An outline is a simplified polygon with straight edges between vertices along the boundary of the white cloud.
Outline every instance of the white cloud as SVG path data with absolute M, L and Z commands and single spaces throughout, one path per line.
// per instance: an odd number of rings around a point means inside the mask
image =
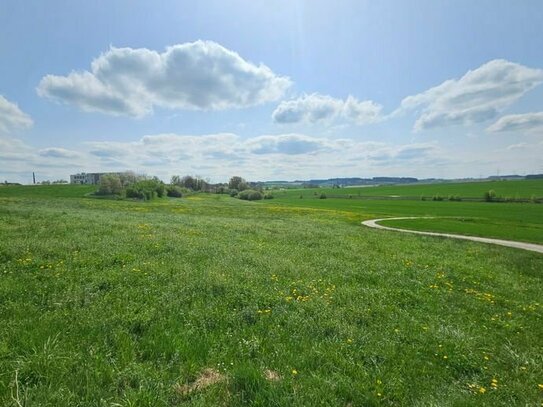
M 474 146 L 468 151 L 450 148 L 446 150 L 435 142 L 400 144 L 328 137 L 319 137 L 303 134 L 287 134 L 263 135 L 247 138 L 230 133 L 204 135 L 157 134 L 144 136 L 136 140 L 127 142 L 113 141 L 88 142 L 75 149 L 66 149 L 62 147 L 35 148 L 15 139 L 0 138 L 0 179 L 29 182 L 34 170 L 40 180 L 65 178 L 75 172 L 116 171 L 130 170 L 157 176 L 167 181 L 173 174 L 196 174 L 209 178 L 213 182 L 226 181 L 231 175 L 241 175 L 251 180 L 327 178 L 349 176 L 369 177 L 378 176 L 453 177 L 487 173 L 489 168 L 499 168 L 504 172 L 532 171 L 540 166 L 543 144 L 519 145 L 488 154 L 488 146 Z
M 39 151 L 38 154 L 43 157 L 60 158 L 75 158 L 79 156 L 80 155 L 78 152 L 62 148 L 54 147 L 49 147 L 51 148 L 46 148 Z
M 4 97 L 0 94 L 0 133 L 5 133 L 13 129 L 18 128 L 27 128 L 32 126 L 33 122 L 30 116 L 22 111 L 15 103 L 9 101 Z
M 536 131 L 543 132 L 543 112 L 535 112 L 531 113 L 517 114 L 507 115 L 502 117 L 486 129 L 489 132 L 523 131 L 531 132 Z
M 339 139 L 296 134 L 263 135 L 245 139 L 237 135 L 229 133 L 202 135 L 201 136 L 169 134 L 147 135 L 136 141 L 130 142 L 95 142 L 86 144 L 90 158 L 100 168 L 109 168 L 113 170 L 131 169 L 158 175 L 167 180 L 172 174 L 199 173 L 216 181 L 226 180 L 230 175 L 239 174 L 253 180 L 269 179 L 280 177 L 289 179 L 298 178 L 330 177 L 336 175 L 356 176 L 381 175 L 413 175 L 413 170 L 432 164 L 448 162 L 443 152 L 433 143 L 427 143 L 396 145 L 379 142 L 360 142 L 353 139 Z
M 492 119 L 526 93 L 543 82 L 543 70 L 529 68 L 519 64 L 500 59 L 496 59 L 484 64 L 476 69 L 469 71 L 459 79 L 450 79 L 417 95 L 409 96 L 402 100 L 401 107 L 394 113 L 397 114 L 405 111 L 416 110 L 420 111 L 420 115 L 417 120 L 414 127 L 415 131 L 454 125 L 469 125 L 486 121 Z
M 311 154 L 327 150 L 335 149 L 337 145 L 332 141 L 299 134 L 288 134 L 286 135 L 269 135 L 256 137 L 246 142 L 245 148 L 250 152 L 254 154 L 286 154 L 290 155 Z
M 342 119 L 360 125 L 373 123 L 379 120 L 382 108 L 382 106 L 372 101 L 360 101 L 352 96 L 348 96 L 346 100 L 338 99 L 325 95 L 315 93 L 308 95 L 304 95 L 296 99 L 281 102 L 274 111 L 272 115 L 273 120 L 278 123 L 310 123 L 329 122 Z
M 530 146 L 526 143 L 518 143 L 516 144 L 510 145 L 506 147 L 506 150 L 512 150 L 525 149 L 529 147 Z
M 248 107 L 279 99 L 291 84 L 290 78 L 277 75 L 264 64 L 257 65 L 247 61 L 237 54 L 212 41 L 197 41 L 192 43 L 184 43 L 169 47 L 162 53 L 144 48 L 111 48 L 92 62 L 90 71 L 72 72 L 66 76 L 46 75 L 41 81 L 37 89 L 40 96 L 75 105 L 85 111 L 95 111 L 116 115 L 125 115 L 139 117 L 152 113 L 154 106 L 173 109 L 214 110 Z

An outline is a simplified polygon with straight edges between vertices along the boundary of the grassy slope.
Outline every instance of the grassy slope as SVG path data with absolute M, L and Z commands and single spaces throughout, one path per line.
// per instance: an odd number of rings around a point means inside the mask
M 84 195 L 96 191 L 97 187 L 93 185 L 78 185 L 61 184 L 57 185 L 44 185 L 22 186 L 4 186 L 0 185 L 0 197 L 13 197 L 42 198 L 80 198 Z
M 484 193 L 490 190 L 494 190 L 498 196 L 517 198 L 530 198 L 533 196 L 539 198 L 543 197 L 543 179 L 538 180 L 503 181 L 481 182 L 457 183 L 422 184 L 408 185 L 397 185 L 373 187 L 359 187 L 335 189 L 331 188 L 307 189 L 286 190 L 285 195 L 298 198 L 301 193 L 305 197 L 310 197 L 316 192 L 320 193 L 323 192 L 330 195 L 353 195 L 354 197 L 361 196 L 395 196 L 420 197 L 420 196 L 431 197 L 435 195 L 440 195 L 444 197 L 451 195 L 470 198 L 482 198 Z
M 188 199 L 145 203 L 84 199 L 0 198 L 0 326 L 0 405 L 16 405 L 11 397 L 17 372 L 20 398 L 39 406 L 146 405 L 150 406 L 187 405 L 408 405 L 535 405 L 542 402 L 543 353 L 542 256 L 517 250 L 451 240 L 399 235 L 358 227 L 362 216 L 342 208 L 308 208 L 243 202 L 226 197 L 196 196 Z M 175 393 L 174 384 L 190 382 L 206 367 L 221 370 L 228 380 L 187 397 Z M 264 380 L 263 369 L 274 369 L 283 377 L 277 383 Z M 497 379 L 497 390 L 491 390 L 492 379 Z

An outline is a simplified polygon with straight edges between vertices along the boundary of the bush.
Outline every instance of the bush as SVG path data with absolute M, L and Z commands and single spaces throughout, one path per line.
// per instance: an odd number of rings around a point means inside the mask
M 265 193 L 263 197 L 265 199 L 272 199 L 274 198 L 273 194 L 269 193 Z
M 181 188 L 179 186 L 173 185 L 171 185 L 167 187 L 167 196 L 169 197 L 180 198 L 183 196 L 183 192 Z
M 436 195 L 434 195 L 432 199 L 434 201 L 443 201 L 444 199 L 443 197 L 438 194 Z
M 156 179 L 142 180 L 137 182 L 126 189 L 126 196 L 130 198 L 142 199 L 147 200 L 151 200 L 157 197 L 162 197 L 166 194 L 166 190 L 165 186 L 163 182 L 155 178 Z
M 462 201 L 461 197 L 457 195 L 449 195 L 448 200 L 451 201 Z
M 143 191 L 142 191 L 138 189 L 133 186 L 126 188 L 126 197 L 129 198 L 141 199 L 145 199 L 145 195 L 144 195 Z
M 120 177 L 118 175 L 110 174 L 105 174 L 100 179 L 100 183 L 98 191 L 95 193 L 98 195 L 120 195 L 123 189 Z
M 242 191 L 237 195 L 239 199 L 252 201 L 257 200 L 261 200 L 263 197 L 262 193 L 258 191 L 249 189 L 245 189 L 247 190 Z
M 237 196 L 239 191 L 236 189 L 230 189 L 229 194 L 231 197 L 235 197 Z
M 319 197 L 319 199 L 326 199 L 327 197 L 325 193 L 321 193 Z
M 484 193 L 484 200 L 487 202 L 492 202 L 496 200 L 496 194 L 494 190 L 489 190 Z

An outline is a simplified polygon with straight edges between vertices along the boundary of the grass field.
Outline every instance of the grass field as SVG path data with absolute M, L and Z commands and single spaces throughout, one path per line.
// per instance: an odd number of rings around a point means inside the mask
M 341 188 L 343 189 L 321 189 L 287 190 L 275 192 L 274 204 L 299 207 L 307 207 L 323 210 L 342 211 L 362 219 L 402 216 L 420 216 L 441 217 L 443 219 L 388 221 L 387 225 L 413 229 L 441 232 L 445 232 L 539 243 L 543 243 L 543 204 L 517 203 L 435 201 L 415 199 L 358 199 L 354 194 L 352 199 L 344 198 L 335 198 L 319 199 L 320 194 L 327 191 L 333 194 L 345 194 L 357 188 Z M 489 188 L 489 184 L 500 184 L 504 187 L 494 189 L 505 196 L 514 196 L 519 190 L 524 192 L 516 196 L 525 197 L 530 195 L 543 196 L 543 180 L 528 181 L 507 181 L 488 183 L 464 183 L 460 184 L 397 186 L 359 188 L 364 193 L 371 191 L 375 196 L 398 195 L 410 196 L 419 193 L 424 189 L 428 196 L 439 193 L 445 195 L 445 187 L 452 194 L 463 196 L 482 194 Z M 461 192 L 465 185 L 467 193 Z
M 543 198 L 543 179 L 536 180 L 495 181 L 452 183 L 418 184 L 394 185 L 339 188 L 319 188 L 317 192 L 327 194 L 333 196 L 346 196 L 351 195 L 355 198 L 362 197 L 384 197 L 391 196 L 420 198 L 422 196 L 429 198 L 438 195 L 446 198 L 449 196 L 458 196 L 462 198 L 475 198 L 482 199 L 485 192 L 490 190 L 494 190 L 497 196 L 505 197 L 529 199 L 533 197 L 538 198 Z M 297 198 L 301 195 L 307 198 L 312 196 L 316 190 L 314 189 L 293 189 L 284 191 L 284 195 Z
M 455 240 L 405 235 L 359 227 L 361 220 L 383 215 L 432 214 L 491 219 L 511 231 L 519 224 L 541 225 L 543 205 L 299 198 L 279 195 L 272 201 L 253 203 L 222 196 L 201 194 L 181 199 L 164 199 L 148 202 L 101 200 L 83 197 L 88 187 L 0 187 L 0 406 L 199 406 L 222 405 L 300 406 L 433 405 L 483 406 L 540 405 L 543 401 L 543 256 L 519 250 Z M 515 233 L 527 240 L 542 241 L 523 229 Z

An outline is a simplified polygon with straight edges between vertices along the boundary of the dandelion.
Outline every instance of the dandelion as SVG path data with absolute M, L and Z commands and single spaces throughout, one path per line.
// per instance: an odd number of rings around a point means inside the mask
M 292 375 L 294 375 L 294 376 L 298 374 L 298 371 L 296 369 L 292 369 Z
M 449 356 L 445 355 L 444 354 L 443 359 L 447 360 L 449 358 L 447 357 Z
M 498 383 L 497 379 L 493 378 L 491 381 L 491 386 L 493 389 L 497 389 L 498 385 Z
M 486 388 L 481 386 L 482 387 L 479 387 L 478 391 L 480 394 L 484 394 L 486 392 Z

